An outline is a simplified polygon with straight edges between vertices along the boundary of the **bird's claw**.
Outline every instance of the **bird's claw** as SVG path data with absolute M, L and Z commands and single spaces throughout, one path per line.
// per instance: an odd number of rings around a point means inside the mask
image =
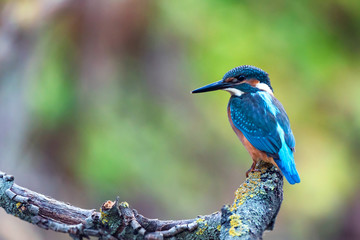
M 249 173 L 252 172 L 260 172 L 260 170 L 259 169 L 255 169 L 256 165 L 256 164 L 254 161 L 251 167 L 246 173 L 246 177 L 248 178 L 249 177 Z

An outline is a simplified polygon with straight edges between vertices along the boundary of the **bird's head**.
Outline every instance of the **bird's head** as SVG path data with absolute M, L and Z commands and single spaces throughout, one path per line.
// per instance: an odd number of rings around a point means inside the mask
M 233 95 L 241 96 L 244 93 L 251 92 L 255 92 L 260 90 L 270 92 L 268 93 L 273 94 L 273 90 L 267 73 L 261 69 L 253 66 L 248 65 L 244 65 L 232 69 L 225 74 L 221 80 L 194 90 L 193 89 L 192 93 L 198 93 L 211 91 L 218 90 L 225 90 L 229 92 Z

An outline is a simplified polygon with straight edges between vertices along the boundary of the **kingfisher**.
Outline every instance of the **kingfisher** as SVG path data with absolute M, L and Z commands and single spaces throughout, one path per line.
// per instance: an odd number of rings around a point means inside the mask
M 259 68 L 248 65 L 244 65 L 232 69 L 225 74 L 221 80 L 194 90 L 191 93 L 199 93 L 220 90 L 224 90 L 230 93 L 231 95 L 227 108 L 228 118 L 231 126 L 235 133 L 249 153 L 253 161 L 251 168 L 246 173 L 247 178 L 250 171 L 255 171 L 256 163 L 261 160 L 268 162 L 276 166 L 282 173 L 290 184 L 300 183 L 300 178 L 296 168 L 293 154 L 295 150 L 295 139 L 291 129 L 289 119 L 285 110 L 279 100 L 275 98 L 268 73 Z

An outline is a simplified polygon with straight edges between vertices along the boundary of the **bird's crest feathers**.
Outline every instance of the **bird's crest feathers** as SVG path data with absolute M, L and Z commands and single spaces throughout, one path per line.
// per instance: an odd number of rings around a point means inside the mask
M 260 83 L 264 83 L 268 85 L 271 90 L 273 90 L 271 86 L 270 80 L 267 72 L 257 67 L 249 65 L 243 65 L 234 68 L 230 70 L 224 75 L 222 79 L 223 81 L 229 78 L 236 78 L 243 77 L 247 79 L 252 79 L 250 78 L 256 79 L 260 81 Z

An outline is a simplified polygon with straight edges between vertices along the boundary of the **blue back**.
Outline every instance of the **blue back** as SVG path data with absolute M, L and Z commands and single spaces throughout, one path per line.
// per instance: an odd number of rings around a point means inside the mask
M 270 156 L 272 156 L 286 178 L 292 184 L 300 182 L 300 179 L 296 169 L 293 154 L 295 144 L 295 140 L 290 125 L 288 117 L 282 105 L 277 99 L 267 92 L 259 90 L 254 90 L 254 91 L 246 93 L 240 96 L 232 96 L 229 102 L 229 106 L 231 114 L 231 118 L 235 127 L 241 131 L 249 142 L 257 149 L 266 152 Z

